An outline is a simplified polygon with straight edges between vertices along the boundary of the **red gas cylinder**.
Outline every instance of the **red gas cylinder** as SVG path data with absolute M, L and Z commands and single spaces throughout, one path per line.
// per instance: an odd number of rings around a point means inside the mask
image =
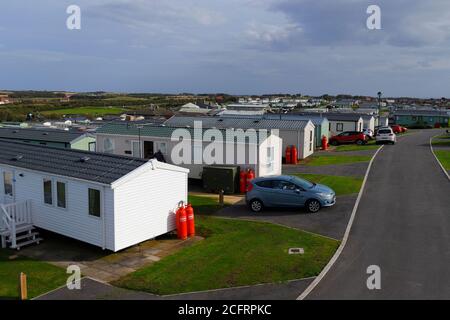
M 291 146 L 288 146 L 286 149 L 285 154 L 286 164 L 290 164 L 291 162 Z
M 326 136 L 324 134 L 322 137 L 322 148 L 323 150 L 327 150 L 328 148 L 328 140 Z
M 296 146 L 292 146 L 291 155 L 291 164 L 296 164 L 294 165 L 298 164 L 298 151 Z
M 186 210 L 184 206 L 181 206 L 177 211 L 177 217 L 176 215 L 177 223 L 177 234 L 178 238 L 183 240 L 187 239 L 187 235 L 188 231 L 187 226 L 187 219 Z
M 195 225 L 194 214 L 194 210 L 191 204 L 188 204 L 186 208 L 187 220 L 187 232 L 189 237 L 194 237 L 195 235 Z
M 250 181 L 254 179 L 255 178 L 255 174 L 253 170 L 251 169 L 250 168 L 247 172 L 246 179 L 247 180 L 246 191 L 249 191 L 249 185 Z
M 246 189 L 247 181 L 247 174 L 245 170 L 241 170 L 240 173 L 240 193 L 245 193 Z

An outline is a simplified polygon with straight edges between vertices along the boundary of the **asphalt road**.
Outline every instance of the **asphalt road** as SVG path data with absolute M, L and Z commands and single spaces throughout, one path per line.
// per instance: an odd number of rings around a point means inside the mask
M 352 228 L 347 244 L 338 260 L 314 290 L 308 295 L 306 299 L 450 299 L 450 184 L 430 151 L 429 138 L 439 132 L 438 130 L 426 130 L 399 139 L 398 144 L 394 146 L 386 145 L 374 161 Z M 381 270 L 381 290 L 368 290 L 366 282 L 369 276 L 366 269 L 372 265 L 378 265 Z

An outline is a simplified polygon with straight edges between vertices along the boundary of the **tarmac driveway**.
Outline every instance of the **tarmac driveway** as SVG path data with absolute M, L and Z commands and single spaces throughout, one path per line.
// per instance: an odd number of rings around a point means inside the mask
M 227 207 L 217 212 L 216 215 L 222 217 L 243 219 L 248 220 L 263 221 L 282 225 L 315 233 L 335 239 L 341 239 L 345 231 L 357 195 L 349 195 L 347 196 L 338 196 L 337 201 L 335 206 L 328 208 L 323 208 L 319 213 L 313 214 L 308 213 L 303 209 L 267 209 L 258 214 L 254 214 L 245 204 L 243 201 L 230 207 Z

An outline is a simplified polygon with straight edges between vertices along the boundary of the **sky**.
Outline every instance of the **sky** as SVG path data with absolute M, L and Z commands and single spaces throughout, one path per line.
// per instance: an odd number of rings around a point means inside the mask
M 381 90 L 385 96 L 448 97 L 450 78 L 450 1 L 446 0 L 215 0 L 46 0 L 15 0 L 2 2 L 0 14 L 0 88 L 12 90 L 50 90 L 179 93 L 183 92 L 202 93 L 223 92 L 233 94 L 301 93 L 313 95 L 330 94 L 357 94 L 374 96 Z M 381 30 L 369 30 L 366 25 L 368 5 L 377 4 L 381 10 Z M 70 30 L 66 27 L 67 9 L 72 4 L 81 8 L 81 30 Z

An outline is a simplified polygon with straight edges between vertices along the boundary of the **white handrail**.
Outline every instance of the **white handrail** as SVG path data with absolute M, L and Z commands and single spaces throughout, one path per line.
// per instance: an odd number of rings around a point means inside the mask
M 11 244 L 11 248 L 16 248 L 16 224 L 32 224 L 31 200 L 28 200 L 20 202 L 7 204 L 0 204 L 2 220 L 10 233 Z

